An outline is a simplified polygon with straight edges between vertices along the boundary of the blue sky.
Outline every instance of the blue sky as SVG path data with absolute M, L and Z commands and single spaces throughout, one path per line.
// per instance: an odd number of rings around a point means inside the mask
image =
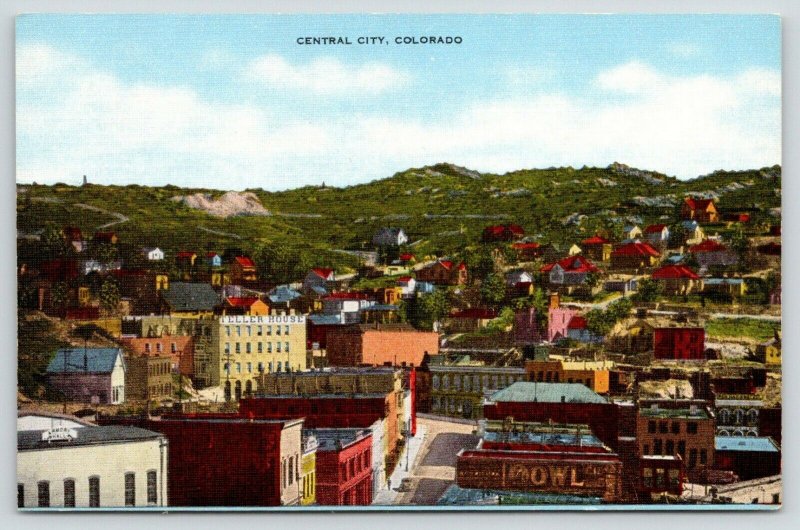
M 23 15 L 17 19 L 17 179 L 21 182 L 77 182 L 84 173 L 94 182 L 165 184 L 231 189 L 251 187 L 282 189 L 308 184 L 347 185 L 382 178 L 404 169 L 445 161 L 483 171 L 502 172 L 529 167 L 604 165 L 617 161 L 686 178 L 720 169 L 740 169 L 780 163 L 780 18 L 773 16 L 587 16 L 569 15 L 453 16 L 346 15 L 322 16 Z M 384 36 L 388 44 L 336 46 L 297 45 L 297 37 L 329 36 Z M 460 45 L 397 45 L 395 37 L 429 35 L 460 36 Z

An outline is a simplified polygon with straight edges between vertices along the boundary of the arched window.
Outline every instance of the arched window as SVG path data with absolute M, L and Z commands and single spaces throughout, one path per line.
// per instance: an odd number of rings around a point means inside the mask
M 730 411 L 727 409 L 722 409 L 719 415 L 720 417 L 720 422 L 725 425 L 729 424 L 730 416 Z
M 432 387 L 434 390 L 438 390 L 440 385 L 440 380 L 438 375 L 433 375 L 432 380 Z
M 757 424 L 758 420 L 758 411 L 755 409 L 749 409 L 747 413 L 747 421 L 749 425 L 753 425 Z
M 744 421 L 744 411 L 741 409 L 736 409 L 735 414 L 735 422 L 737 425 L 741 425 Z

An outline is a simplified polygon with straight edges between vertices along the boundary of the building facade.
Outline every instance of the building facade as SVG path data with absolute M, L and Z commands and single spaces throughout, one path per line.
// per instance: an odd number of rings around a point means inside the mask
M 17 483 L 18 507 L 66 507 L 111 508 L 157 506 L 168 506 L 168 446 L 165 437 L 156 432 L 134 427 L 120 426 L 89 426 L 82 428 L 59 427 L 51 430 L 17 431 Z

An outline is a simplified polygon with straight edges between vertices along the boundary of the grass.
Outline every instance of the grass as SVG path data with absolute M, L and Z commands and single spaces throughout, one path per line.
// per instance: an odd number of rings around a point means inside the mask
M 732 338 L 748 337 L 760 341 L 764 341 L 773 337 L 775 328 L 780 332 L 780 324 L 775 322 L 766 321 L 749 318 L 726 318 L 722 319 L 716 319 L 708 321 L 706 325 L 706 334 L 713 337 Z

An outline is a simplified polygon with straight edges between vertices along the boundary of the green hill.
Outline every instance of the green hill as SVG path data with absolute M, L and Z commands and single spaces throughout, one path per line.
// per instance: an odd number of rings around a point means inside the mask
M 121 240 L 139 246 L 159 246 L 170 253 L 182 249 L 223 249 L 231 246 L 247 249 L 264 242 L 313 249 L 332 261 L 331 249 L 368 249 L 372 234 L 383 225 L 404 228 L 420 253 L 454 253 L 477 242 L 485 225 L 512 221 L 523 226 L 527 234 L 548 242 L 567 243 L 590 235 L 599 228 L 620 229 L 623 225 L 672 222 L 686 193 L 715 193 L 723 210 L 749 209 L 756 221 L 776 221 L 774 209 L 780 207 L 781 170 L 779 166 L 745 171 L 721 171 L 686 181 L 617 164 L 604 168 L 556 168 L 521 170 L 503 174 L 482 174 L 447 163 L 428 167 L 413 168 L 381 180 L 342 188 L 314 186 L 279 192 L 250 189 L 272 215 L 220 218 L 177 202 L 172 197 L 205 193 L 216 199 L 224 193 L 218 190 L 165 187 L 85 185 L 18 185 L 18 232 L 22 235 L 37 235 L 49 221 L 59 226 L 74 225 L 88 235 L 111 222 L 107 229 L 117 232 Z

